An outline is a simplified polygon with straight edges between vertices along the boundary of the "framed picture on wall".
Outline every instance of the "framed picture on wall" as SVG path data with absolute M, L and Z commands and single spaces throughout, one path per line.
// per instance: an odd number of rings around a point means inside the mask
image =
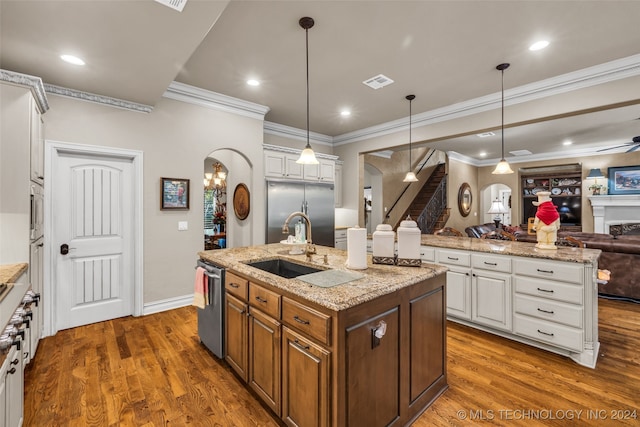
M 640 194 L 640 165 L 636 166 L 618 167 L 608 167 L 608 193 L 611 195 Z
M 189 210 L 189 205 L 190 192 L 189 189 L 189 179 L 171 178 L 163 178 L 161 180 L 161 203 L 160 210 Z

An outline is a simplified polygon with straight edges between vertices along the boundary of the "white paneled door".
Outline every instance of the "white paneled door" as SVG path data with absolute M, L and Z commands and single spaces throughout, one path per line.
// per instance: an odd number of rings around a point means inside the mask
M 135 171 L 132 159 L 118 156 L 69 152 L 58 150 L 54 152 L 52 178 L 52 259 L 54 263 L 54 319 L 57 330 L 69 328 L 133 314 L 134 302 L 134 257 L 133 244 Z

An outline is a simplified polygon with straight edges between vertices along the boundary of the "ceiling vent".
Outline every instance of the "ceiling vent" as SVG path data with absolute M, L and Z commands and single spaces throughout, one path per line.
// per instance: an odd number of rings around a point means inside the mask
M 524 149 L 526 150 L 517 150 L 508 152 L 514 156 L 519 156 L 530 155 L 533 153 L 528 150 Z
M 393 83 L 395 82 L 391 79 L 381 74 L 378 75 L 373 77 L 362 82 L 366 85 L 374 89 L 378 89 Z
M 187 2 L 187 0 L 154 0 L 157 2 L 161 4 L 171 8 L 178 11 L 178 12 L 182 12 L 183 9 Z

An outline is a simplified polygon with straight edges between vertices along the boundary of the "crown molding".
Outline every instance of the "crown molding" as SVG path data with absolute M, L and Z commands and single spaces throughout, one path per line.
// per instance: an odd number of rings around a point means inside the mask
M 301 154 L 302 150 L 289 147 L 267 144 L 263 144 L 263 150 L 267 150 L 272 151 L 297 155 Z M 337 160 L 339 156 L 328 154 L 315 152 L 316 159 L 317 158 L 332 160 Z
M 45 84 L 44 86 L 47 93 L 61 96 L 110 106 L 133 111 L 148 113 L 152 111 L 153 107 L 146 105 L 120 99 L 110 97 L 77 90 L 59 86 L 49 84 Z
M 44 86 L 41 78 L 29 75 L 2 69 L 0 69 L 0 81 L 2 81 L 18 85 L 29 87 L 34 97 L 40 113 L 44 114 L 49 108 L 49 106 Z
M 514 105 L 606 83 L 640 75 L 640 54 L 612 61 L 518 87 L 505 90 L 505 106 Z M 416 128 L 501 108 L 501 91 L 492 94 L 443 107 L 412 116 L 412 128 Z M 409 130 L 409 118 L 407 117 L 340 135 L 333 138 L 334 145 L 338 146 L 402 131 Z
M 307 138 L 307 130 L 288 126 L 266 121 L 264 123 L 264 131 L 265 133 L 277 136 L 304 141 L 306 142 Z M 309 136 L 310 142 L 329 146 L 333 146 L 333 138 L 330 136 L 314 132 L 309 132 Z
M 221 94 L 182 83 L 173 81 L 163 95 L 163 97 L 180 101 L 196 105 L 215 110 L 228 112 L 256 119 L 263 120 L 265 115 L 270 109 L 269 107 Z

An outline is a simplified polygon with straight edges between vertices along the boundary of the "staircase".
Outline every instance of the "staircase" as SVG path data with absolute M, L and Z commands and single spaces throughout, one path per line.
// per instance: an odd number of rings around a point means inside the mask
M 441 163 L 436 166 L 428 180 L 425 183 L 420 191 L 403 215 L 402 220 L 408 215 L 417 222 L 421 230 L 422 234 L 431 234 L 435 230 L 443 228 L 450 215 L 450 209 L 446 207 L 446 177 L 445 164 Z

